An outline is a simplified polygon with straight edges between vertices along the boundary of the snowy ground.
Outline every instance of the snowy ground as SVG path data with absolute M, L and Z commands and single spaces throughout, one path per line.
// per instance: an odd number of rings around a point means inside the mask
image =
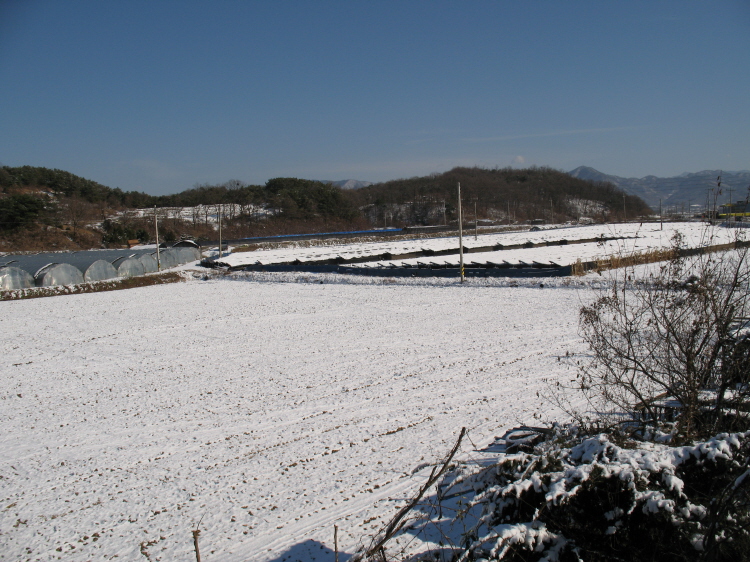
M 600 237 L 618 237 L 623 238 L 603 243 L 573 244 L 569 246 L 552 246 L 466 254 L 466 263 L 472 261 L 501 263 L 505 260 L 514 264 L 520 261 L 546 263 L 553 262 L 563 265 L 570 265 L 580 258 L 584 261 L 625 254 L 670 248 L 675 232 L 681 232 L 686 247 L 695 247 L 729 243 L 739 235 L 736 229 L 717 228 L 707 229 L 706 224 L 694 222 L 666 223 L 662 226 L 658 223 L 629 223 L 560 228 L 534 231 L 481 234 L 475 239 L 471 234 L 464 236 L 464 246 L 468 248 L 486 247 L 501 244 L 508 246 L 532 242 L 536 244 L 564 239 L 571 242 Z M 382 253 L 402 254 L 426 250 L 438 251 L 459 248 L 457 235 L 426 239 L 359 243 L 342 246 L 292 247 L 231 254 L 222 258 L 221 262 L 227 265 L 237 267 L 259 262 L 266 265 L 290 263 L 296 260 L 303 262 L 330 259 L 338 257 L 351 258 L 373 257 L 373 264 L 377 263 Z M 415 265 L 419 262 L 458 263 L 458 254 L 452 256 L 426 257 L 390 262 L 400 265 Z
M 2 303 L 0 358 L 0 451 L 0 560 L 193 560 L 191 530 L 200 522 L 203 561 L 333 560 L 333 525 L 339 525 L 339 550 L 350 553 L 412 494 L 429 474 L 428 468 L 411 475 L 417 465 L 439 459 L 447 452 L 463 425 L 471 429 L 462 456 L 489 443 L 508 428 L 558 414 L 536 396 L 544 377 L 569 377 L 573 364 L 557 357 L 583 351 L 577 333 L 577 310 L 591 291 L 562 283 L 509 287 L 476 280 L 463 286 L 443 280 L 363 284 L 329 283 L 330 277 L 277 276 L 267 274 L 107 292 Z
M 392 279 L 303 274 L 238 273 L 229 277 L 121 291 L 2 302 L 0 375 L 0 560 L 194 560 L 191 531 L 200 523 L 203 560 L 242 561 L 333 560 L 333 525 L 339 525 L 339 549 L 350 554 L 418 488 L 430 470 L 412 471 L 417 466 L 443 457 L 464 425 L 471 431 L 461 455 L 468 458 L 511 427 L 556 418 L 560 413 L 537 397 L 545 378 L 570 378 L 583 347 L 577 334 L 577 312 L 603 277 L 543 279 L 472 279 L 463 285 L 452 279 Z M 533 235 L 566 239 L 637 234 L 636 244 L 666 246 L 675 224 L 656 234 L 654 225 L 561 230 L 503 235 L 501 240 L 479 239 L 478 245 L 523 243 Z M 292 261 L 303 256 L 408 250 L 408 242 L 389 250 L 368 247 L 298 248 L 239 254 L 227 258 L 256 261 L 260 255 Z M 681 226 L 689 247 L 701 244 L 702 227 Z M 413 242 L 414 248 L 456 244 L 455 239 Z M 585 246 L 539 248 L 549 253 Z

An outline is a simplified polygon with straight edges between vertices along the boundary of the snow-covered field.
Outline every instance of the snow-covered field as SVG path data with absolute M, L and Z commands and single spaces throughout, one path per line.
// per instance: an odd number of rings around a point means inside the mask
M 333 560 L 333 525 L 339 525 L 339 550 L 351 554 L 360 540 L 393 514 L 430 472 L 413 468 L 444 456 L 463 425 L 470 429 L 464 458 L 510 427 L 557 415 L 553 408 L 536 398 L 544 377 L 568 377 L 571 365 L 557 357 L 582 350 L 577 333 L 577 309 L 590 292 L 573 288 L 487 286 L 481 282 L 428 284 L 275 283 L 267 281 L 215 280 L 3 303 L 0 414 L 2 421 L 0 476 L 0 558 L 8 560 L 194 560 L 191 531 L 200 523 L 203 561 Z
M 413 473 L 413 468 L 442 458 L 464 425 L 471 431 L 460 456 L 466 460 L 510 427 L 558 418 L 559 412 L 536 396 L 548 387 L 541 379 L 569 379 L 584 349 L 577 334 L 578 309 L 593 295 L 586 278 L 533 280 L 473 279 L 463 285 L 452 279 L 357 279 L 334 275 L 243 273 L 171 285 L 1 303 L 0 384 L 0 560 L 194 560 L 191 530 L 200 525 L 203 560 L 242 561 L 333 560 L 333 527 L 339 527 L 339 549 L 349 554 L 395 512 L 429 475 L 429 468 Z M 638 235 L 634 243 L 666 245 L 673 232 L 649 225 L 635 232 L 598 226 L 595 235 Z M 369 247 L 299 248 L 237 254 L 242 259 L 265 254 L 295 260 L 302 254 L 370 252 Z M 521 244 L 533 235 L 569 238 L 592 236 L 582 228 L 519 234 Z M 701 241 L 702 231 L 689 225 L 681 229 L 690 247 Z M 455 240 L 415 241 L 413 246 L 455 244 Z M 581 246 L 539 248 L 556 252 Z
M 501 244 L 508 246 L 532 242 L 536 244 L 565 239 L 571 242 L 570 246 L 555 246 L 472 253 L 465 255 L 466 263 L 473 261 L 501 263 L 505 261 L 516 264 L 521 261 L 569 265 L 580 259 L 584 261 L 608 257 L 614 254 L 631 254 L 670 247 L 675 232 L 681 232 L 686 247 L 695 247 L 732 242 L 738 234 L 738 230 L 722 228 L 707 230 L 705 224 L 694 222 L 678 223 L 665 223 L 662 228 L 658 223 L 632 223 L 547 229 L 533 232 L 528 231 L 482 234 L 475 240 L 473 235 L 467 234 L 464 238 L 464 246 L 470 249 Z M 268 264 L 315 261 L 336 258 L 361 258 L 371 256 L 375 265 L 383 253 L 404 254 L 425 250 L 438 251 L 453 249 L 457 251 L 459 246 L 457 237 L 453 235 L 439 238 L 360 243 L 343 246 L 291 247 L 231 254 L 221 259 L 222 263 L 235 267 L 257 263 Z M 415 265 L 419 262 L 450 263 L 458 263 L 458 256 L 457 255 L 415 258 L 390 262 L 399 265 Z M 572 244 L 577 240 L 620 237 L 620 239 L 599 243 Z

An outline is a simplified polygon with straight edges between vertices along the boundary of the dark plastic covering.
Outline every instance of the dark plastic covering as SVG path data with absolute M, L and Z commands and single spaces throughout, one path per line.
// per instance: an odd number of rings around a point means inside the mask
M 16 267 L 8 266 L 0 267 L 0 290 L 11 290 L 32 288 L 36 285 L 33 277 L 25 271 Z
M 191 240 L 183 240 L 173 245 L 175 246 L 172 247 L 190 247 L 198 249 L 200 247 L 199 246 L 195 241 Z

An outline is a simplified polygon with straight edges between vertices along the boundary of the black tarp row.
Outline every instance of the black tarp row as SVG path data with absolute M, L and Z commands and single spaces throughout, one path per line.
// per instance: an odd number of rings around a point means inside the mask
M 282 265 L 266 265 L 257 264 L 244 266 L 241 270 L 260 272 L 295 272 L 318 273 L 333 273 L 382 277 L 460 277 L 460 269 L 456 267 L 408 267 L 394 265 L 385 267 L 349 267 L 337 265 L 290 264 Z M 464 268 L 465 277 L 558 277 L 571 275 L 571 266 L 561 266 L 557 264 L 528 264 L 524 263 L 505 266 L 496 264 L 488 265 L 472 264 Z

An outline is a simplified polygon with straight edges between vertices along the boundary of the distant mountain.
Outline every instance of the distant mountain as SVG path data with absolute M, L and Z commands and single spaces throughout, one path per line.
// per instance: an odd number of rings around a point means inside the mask
M 322 183 L 327 183 L 339 187 L 343 189 L 357 189 L 369 186 L 374 184 L 371 182 L 357 180 L 351 179 L 346 180 L 342 180 L 336 181 L 326 180 Z
M 684 173 L 678 176 L 662 178 L 651 175 L 640 178 L 626 178 L 605 174 L 591 167 L 581 166 L 568 173 L 573 177 L 598 182 L 607 182 L 615 185 L 630 194 L 639 196 L 654 209 L 658 209 L 660 198 L 663 206 L 687 209 L 688 205 L 698 205 L 705 206 L 708 199 L 712 202 L 717 184 L 717 177 L 721 174 L 721 190 L 716 199 L 719 204 L 731 201 L 744 200 L 750 193 L 750 171 L 745 170 L 734 172 L 714 170 L 706 170 L 694 173 Z

